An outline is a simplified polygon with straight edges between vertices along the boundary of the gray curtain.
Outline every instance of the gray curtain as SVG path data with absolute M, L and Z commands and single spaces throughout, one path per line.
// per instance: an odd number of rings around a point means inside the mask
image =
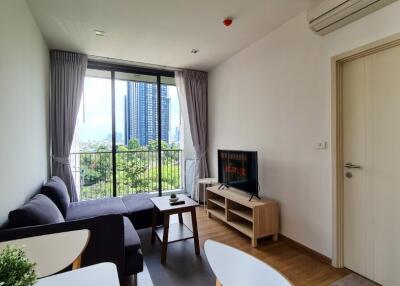
M 86 55 L 61 51 L 52 50 L 50 54 L 51 69 L 50 112 L 50 133 L 52 152 L 52 175 L 60 177 L 65 183 L 68 189 L 71 201 L 78 201 L 78 198 L 69 162 L 69 155 L 73 139 L 77 116 L 79 109 L 84 83 L 84 79 L 87 67 L 88 59 Z
M 187 116 L 190 131 L 194 149 L 196 154 L 196 179 L 208 177 L 207 151 L 208 137 L 208 74 L 205 72 L 186 70 L 175 72 L 176 82 L 184 119 Z M 196 180 L 196 192 L 192 195 L 194 199 L 198 199 L 198 184 Z

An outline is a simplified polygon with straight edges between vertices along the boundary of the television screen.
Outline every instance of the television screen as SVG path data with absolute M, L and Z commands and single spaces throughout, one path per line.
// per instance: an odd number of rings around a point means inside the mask
M 218 179 L 219 183 L 227 185 L 252 194 L 258 194 L 258 173 L 257 152 L 249 151 L 218 150 Z

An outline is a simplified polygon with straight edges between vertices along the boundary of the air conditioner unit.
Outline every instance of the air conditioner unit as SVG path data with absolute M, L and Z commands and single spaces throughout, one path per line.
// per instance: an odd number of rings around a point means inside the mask
M 316 5 L 308 10 L 308 20 L 311 29 L 320 35 L 324 35 L 362 17 L 387 5 L 398 0 L 324 0 L 318 2 Z

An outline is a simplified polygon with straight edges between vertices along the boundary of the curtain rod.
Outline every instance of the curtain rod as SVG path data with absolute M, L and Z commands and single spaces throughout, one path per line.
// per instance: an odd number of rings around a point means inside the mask
M 146 63 L 127 60 L 98 56 L 92 55 L 88 55 L 89 60 L 101 61 L 101 62 L 117 64 L 122 64 L 130 66 L 140 67 L 147 68 L 163 70 L 170 71 L 181 71 L 184 70 L 179 68 L 166 66 L 161 65 L 151 64 Z

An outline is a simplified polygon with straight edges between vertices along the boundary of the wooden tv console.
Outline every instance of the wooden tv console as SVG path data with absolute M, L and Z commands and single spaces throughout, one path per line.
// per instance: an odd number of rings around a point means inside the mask
M 272 235 L 274 241 L 278 241 L 279 223 L 279 210 L 278 203 L 274 201 L 262 198 L 261 200 L 255 198 L 251 201 L 249 201 L 249 195 L 240 191 L 231 188 L 227 189 L 218 189 L 218 186 L 207 187 L 206 197 L 207 195 L 207 213 L 208 217 L 215 217 L 251 238 L 252 247 L 257 247 L 257 240 L 260 238 Z

